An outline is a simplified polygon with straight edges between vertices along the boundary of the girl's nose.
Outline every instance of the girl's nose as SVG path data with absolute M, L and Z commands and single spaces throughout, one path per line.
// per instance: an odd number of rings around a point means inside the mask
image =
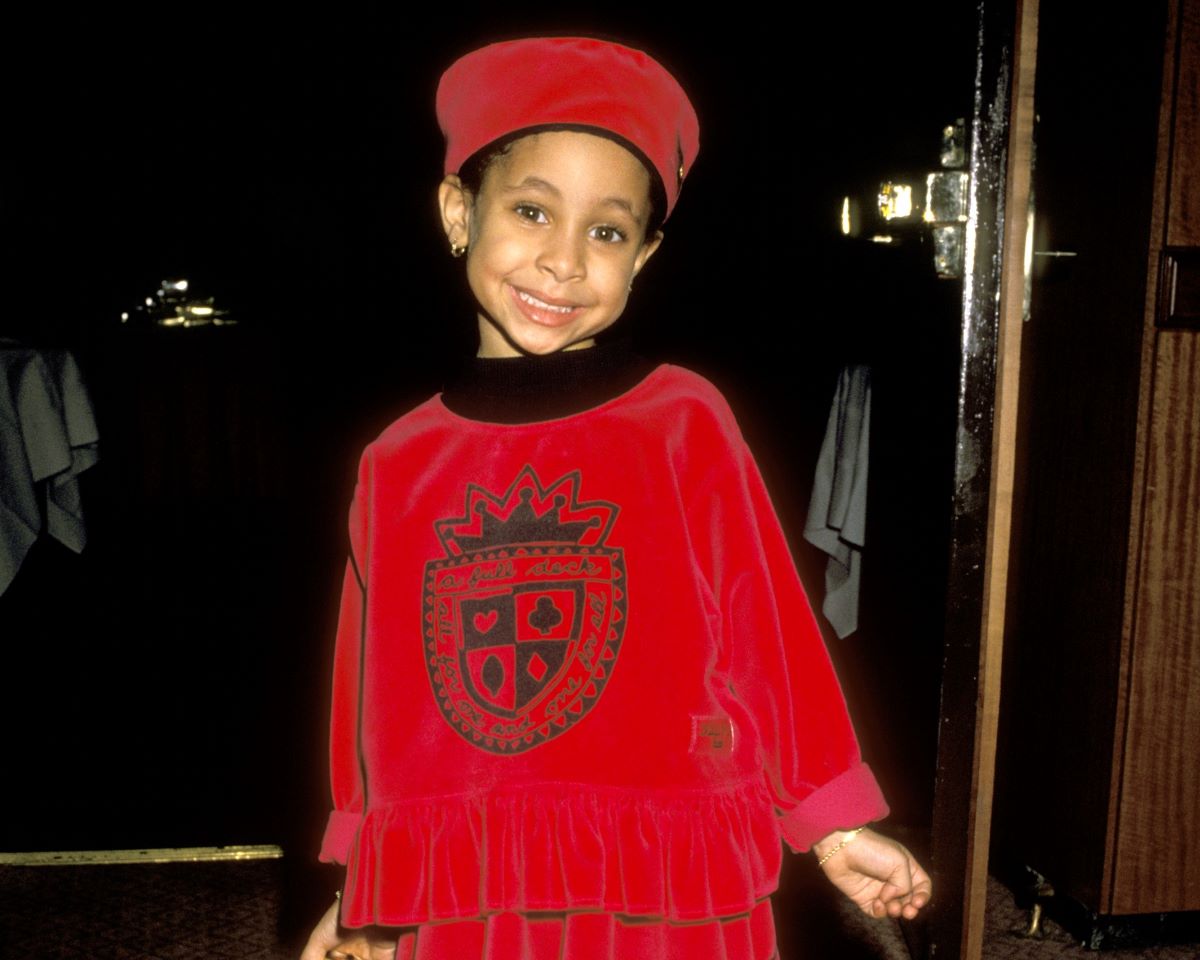
M 562 283 L 583 278 L 586 274 L 586 256 L 583 241 L 574 237 L 570 232 L 555 230 L 547 239 L 537 259 L 537 265 L 541 270 L 554 278 L 556 282 Z

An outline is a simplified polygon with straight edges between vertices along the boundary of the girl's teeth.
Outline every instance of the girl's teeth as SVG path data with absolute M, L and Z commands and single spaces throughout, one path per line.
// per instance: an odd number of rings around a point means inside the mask
M 568 306 L 558 306 L 549 304 L 523 291 L 517 294 L 522 300 L 534 306 L 539 309 L 565 314 L 569 313 L 575 308 Z

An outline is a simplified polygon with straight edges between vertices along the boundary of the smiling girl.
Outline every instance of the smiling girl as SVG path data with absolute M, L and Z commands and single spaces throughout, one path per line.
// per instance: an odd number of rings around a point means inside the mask
M 778 884 L 782 840 L 797 851 L 813 850 L 828 877 L 869 915 L 913 918 L 930 897 L 929 878 L 903 847 L 863 826 L 888 812 L 871 772 L 861 761 L 838 685 L 756 466 L 724 401 L 710 384 L 686 370 L 643 362 L 620 343 L 596 345 L 595 337 L 618 321 L 636 277 L 663 241 L 661 230 L 698 151 L 698 122 L 688 98 L 664 68 L 640 51 L 588 38 L 541 38 L 494 44 L 458 60 L 441 79 L 437 113 L 447 140 L 446 174 L 437 193 L 450 253 L 462 257 L 478 310 L 479 354 L 437 395 L 396 422 L 364 451 L 350 522 L 350 547 L 337 642 L 331 743 L 334 803 L 321 858 L 347 864 L 345 891 L 317 925 L 302 958 L 725 958 L 766 960 L 777 955 L 769 896 Z
M 555 131 L 527 135 L 515 141 L 489 164 L 483 188 L 472 192 L 457 175 L 448 175 L 438 190 L 445 230 L 451 245 L 468 247 L 467 279 L 480 308 L 480 357 L 497 357 L 545 354 L 593 345 L 593 336 L 611 326 L 623 311 L 633 279 L 660 245 L 661 232 L 646 233 L 651 212 L 649 171 L 628 150 L 609 139 L 585 132 Z

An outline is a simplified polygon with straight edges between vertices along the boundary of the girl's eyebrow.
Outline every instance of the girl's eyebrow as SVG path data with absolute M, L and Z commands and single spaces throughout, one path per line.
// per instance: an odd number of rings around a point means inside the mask
M 633 206 L 627 199 L 620 197 L 610 197 L 605 199 L 601 202 L 603 206 L 616 207 L 627 213 L 636 223 L 641 224 L 643 219 L 635 210 Z
M 532 188 L 549 192 L 557 196 L 561 196 L 561 192 L 551 183 L 539 177 L 529 175 L 518 183 L 506 186 L 506 190 L 513 191 Z
M 518 184 L 506 184 L 504 188 L 505 192 L 512 193 L 523 190 L 539 190 L 546 193 L 551 193 L 555 197 L 563 197 L 563 192 L 547 180 L 543 180 L 538 176 L 529 175 Z

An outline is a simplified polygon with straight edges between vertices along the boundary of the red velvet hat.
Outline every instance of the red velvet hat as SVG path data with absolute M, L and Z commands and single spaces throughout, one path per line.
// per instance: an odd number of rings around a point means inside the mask
M 465 160 L 490 143 L 515 132 L 562 125 L 592 127 L 613 135 L 645 160 L 657 173 L 666 193 L 667 215 L 673 209 L 683 180 L 699 150 L 699 126 L 696 114 L 680 84 L 658 63 L 643 52 L 609 42 L 588 38 L 559 37 L 522 39 L 489 45 L 460 58 L 443 74 L 438 87 L 436 105 L 438 120 L 447 142 L 445 172 L 458 173 Z

